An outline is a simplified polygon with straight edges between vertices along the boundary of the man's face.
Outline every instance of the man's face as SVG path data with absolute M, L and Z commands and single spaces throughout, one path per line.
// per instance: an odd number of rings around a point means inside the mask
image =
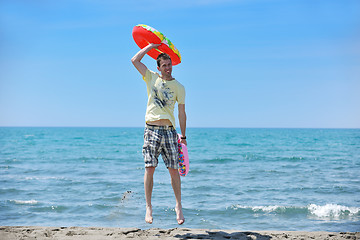
M 158 67 L 158 69 L 161 73 L 163 77 L 171 77 L 172 71 L 172 64 L 171 60 L 167 59 L 168 60 L 160 60 L 160 67 Z

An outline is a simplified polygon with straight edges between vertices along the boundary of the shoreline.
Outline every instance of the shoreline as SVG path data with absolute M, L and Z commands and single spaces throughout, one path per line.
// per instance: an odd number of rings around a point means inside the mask
M 166 239 L 250 239 L 254 240 L 301 239 L 331 240 L 350 239 L 360 239 L 360 232 L 329 232 L 323 231 L 319 232 L 297 231 L 249 231 L 210 229 L 198 229 L 180 228 L 166 229 L 152 228 L 148 229 L 128 228 L 89 227 L 51 227 L 29 226 L 0 226 L 0 239 L 4 240 L 31 239 L 57 239 L 61 240 L 72 239 L 88 240 L 95 239 Z

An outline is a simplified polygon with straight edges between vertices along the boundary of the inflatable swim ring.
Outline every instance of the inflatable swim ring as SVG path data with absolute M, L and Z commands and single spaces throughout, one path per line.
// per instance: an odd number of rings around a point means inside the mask
M 150 43 L 161 44 L 158 48 L 151 49 L 147 54 L 156 60 L 159 54 L 163 52 L 166 53 L 170 56 L 172 61 L 172 65 L 178 65 L 181 61 L 181 57 L 180 53 L 169 39 L 162 34 L 162 33 L 151 27 L 143 24 L 139 24 L 134 27 L 132 33 L 133 38 L 136 43 L 141 49 L 145 47 Z
M 189 171 L 189 159 L 187 147 L 185 144 L 181 143 L 180 142 L 181 135 L 179 133 L 178 136 L 178 141 L 179 159 L 179 169 L 178 169 L 180 176 L 186 176 Z

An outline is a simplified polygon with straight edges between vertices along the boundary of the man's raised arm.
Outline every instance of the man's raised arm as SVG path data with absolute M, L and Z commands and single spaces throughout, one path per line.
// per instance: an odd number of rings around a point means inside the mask
M 136 54 L 135 55 L 131 60 L 136 69 L 139 71 L 142 76 L 145 76 L 147 68 L 141 61 L 142 59 L 145 55 L 148 52 L 152 49 L 160 46 L 162 44 L 154 44 L 150 43 L 149 45 L 142 49 Z

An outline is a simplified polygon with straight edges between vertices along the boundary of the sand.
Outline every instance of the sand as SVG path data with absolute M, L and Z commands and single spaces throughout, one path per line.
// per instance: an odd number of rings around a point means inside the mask
M 299 239 L 333 240 L 342 239 L 360 239 L 360 232 L 353 233 L 349 232 L 311 232 L 289 231 L 247 231 L 225 230 L 193 229 L 182 228 L 168 229 L 159 229 L 155 228 L 143 230 L 135 228 L 115 228 L 93 227 L 27 227 L 23 226 L 19 227 L 15 226 L 2 226 L 0 229 L 0 239 L 3 240 L 38 239 L 57 239 L 61 240 L 72 239 L 86 240 L 119 239 L 238 239 L 255 240 Z

